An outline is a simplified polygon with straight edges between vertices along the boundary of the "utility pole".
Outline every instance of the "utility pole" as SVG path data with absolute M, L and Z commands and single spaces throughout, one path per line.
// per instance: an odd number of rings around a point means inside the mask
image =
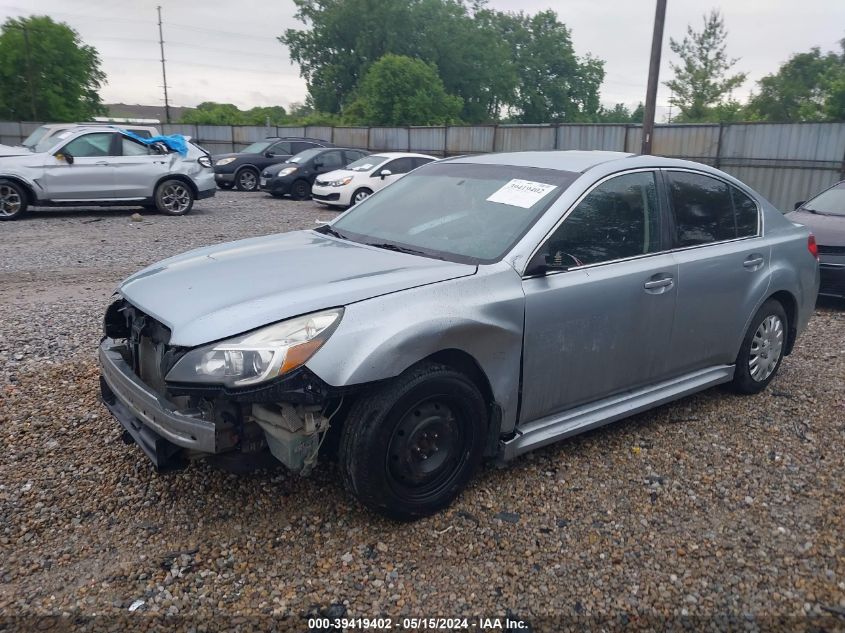
M 645 109 L 643 125 L 641 154 L 651 154 L 656 110 L 656 101 L 665 17 L 667 0 L 657 0 L 653 33 Z
M 34 80 L 32 71 L 31 56 L 31 50 L 29 36 L 29 32 L 26 24 L 21 24 L 20 28 L 22 29 L 25 46 L 27 80 L 29 91 L 32 117 L 32 121 L 38 121 L 37 115 L 36 104 Z
M 164 51 L 164 46 L 161 13 L 161 6 L 157 6 L 158 18 L 159 40 L 160 45 L 163 82 L 164 96 L 166 116 L 166 122 L 171 124 L 171 119 L 168 95 L 168 91 L 166 73 L 166 69 Z

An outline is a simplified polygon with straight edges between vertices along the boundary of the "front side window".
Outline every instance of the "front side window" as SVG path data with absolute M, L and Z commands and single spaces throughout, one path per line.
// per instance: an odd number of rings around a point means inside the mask
M 547 242 L 547 251 L 551 264 L 568 268 L 617 260 L 660 251 L 659 216 L 655 176 L 653 172 L 637 172 L 614 177 L 597 186 L 573 209 Z
M 283 141 L 275 144 L 268 150 L 277 155 L 291 155 L 291 143 L 287 141 Z
M 399 158 L 392 161 L 382 167 L 379 171 L 379 173 L 383 170 L 389 170 L 394 175 L 407 173 L 412 170 L 414 166 L 411 158 Z
M 96 157 L 109 156 L 113 133 L 93 133 L 84 135 L 76 138 L 67 143 L 61 151 L 69 153 L 74 157 Z
M 758 211 L 757 204 L 743 192 L 723 181 L 702 174 L 668 171 L 667 178 L 675 225 L 675 242 L 677 246 L 684 247 L 717 242 L 756 235 L 758 231 Z
M 273 141 L 268 141 L 258 141 L 253 143 L 249 145 L 240 152 L 242 153 L 257 154 L 265 152 L 269 148 Z
M 404 249 L 447 260 L 480 263 L 498 261 L 519 240 L 558 197 L 580 175 L 572 172 L 541 168 L 448 162 L 430 164 L 413 171 L 373 196 L 366 198 L 331 225 L 331 230 L 350 240 L 397 249 Z M 377 156 L 361 160 L 378 160 Z
M 323 168 L 330 169 L 340 169 L 344 164 L 340 151 L 329 151 L 320 156 L 318 160 L 322 162 Z

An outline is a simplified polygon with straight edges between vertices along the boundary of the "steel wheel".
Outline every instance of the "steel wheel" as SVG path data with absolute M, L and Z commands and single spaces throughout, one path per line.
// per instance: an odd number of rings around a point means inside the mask
M 161 203 L 167 212 L 175 214 L 181 214 L 185 212 L 190 208 L 192 200 L 191 193 L 187 187 L 182 184 L 175 183 L 166 185 L 163 190 L 161 198 Z
M 24 202 L 22 195 L 17 188 L 9 184 L 0 184 L 0 216 L 7 218 L 11 218 L 19 214 L 23 208 Z
M 252 191 L 256 189 L 258 184 L 258 175 L 251 169 L 244 169 L 237 175 L 238 184 L 238 188 L 243 191 Z
M 295 181 L 291 187 L 291 197 L 297 200 L 302 200 L 307 198 L 310 194 L 310 187 L 308 183 L 304 180 L 299 180 Z
M 757 382 L 765 381 L 774 371 L 780 359 L 784 341 L 784 324 L 778 315 L 769 315 L 760 323 L 752 339 L 748 363 L 750 376 Z
M 457 408 L 452 406 L 444 396 L 436 396 L 419 402 L 404 414 L 394 431 L 388 447 L 386 467 L 386 478 L 390 486 L 404 498 L 422 501 L 436 496 L 443 490 L 448 488 L 468 457 L 462 423 L 456 413 Z

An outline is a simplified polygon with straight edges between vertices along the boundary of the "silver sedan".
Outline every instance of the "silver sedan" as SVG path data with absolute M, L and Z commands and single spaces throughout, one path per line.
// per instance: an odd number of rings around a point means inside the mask
M 525 452 L 725 382 L 738 393 L 755 394 L 766 387 L 808 323 L 818 291 L 819 272 L 813 236 L 741 182 L 711 167 L 691 162 L 607 152 L 526 152 L 454 158 L 424 166 L 366 199 L 324 227 L 203 248 L 160 262 L 124 281 L 105 317 L 106 336 L 100 348 L 103 401 L 130 436 L 161 469 L 202 455 L 253 460 L 266 451 L 295 472 L 310 472 L 321 453 L 334 446 L 348 489 L 368 508 L 400 520 L 423 516 L 445 507 L 465 487 L 484 456 L 508 461 Z

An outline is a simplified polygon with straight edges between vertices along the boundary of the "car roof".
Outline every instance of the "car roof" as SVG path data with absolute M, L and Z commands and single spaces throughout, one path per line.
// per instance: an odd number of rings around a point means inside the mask
M 332 143 L 324 139 L 320 139 L 311 137 L 293 136 L 270 136 L 272 137 L 267 137 L 263 140 L 272 141 L 282 140 L 299 141 L 303 141 L 319 143 L 328 146 L 335 147 Z
M 437 157 L 425 154 L 420 153 L 406 152 L 374 152 L 369 155 L 372 156 L 380 156 L 390 158 L 415 157 L 428 158 L 437 159 Z
M 583 172 L 597 165 L 607 162 L 628 159 L 636 155 L 630 153 L 609 151 L 555 150 L 547 151 L 532 151 L 510 152 L 462 156 L 446 160 L 450 162 L 514 166 L 521 167 L 531 167 L 551 169 L 573 172 Z

